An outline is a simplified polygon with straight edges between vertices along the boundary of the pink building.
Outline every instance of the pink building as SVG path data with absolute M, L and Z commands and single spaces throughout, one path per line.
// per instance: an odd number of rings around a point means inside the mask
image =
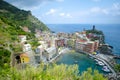
M 97 39 L 95 42 L 94 49 L 95 51 L 98 50 L 99 45 L 99 41 Z
M 90 53 L 94 52 L 94 42 L 88 42 L 85 46 L 83 50 L 84 51 Z
M 55 46 L 58 47 L 63 47 L 65 43 L 64 44 L 64 39 L 58 39 L 60 40 L 55 40 Z

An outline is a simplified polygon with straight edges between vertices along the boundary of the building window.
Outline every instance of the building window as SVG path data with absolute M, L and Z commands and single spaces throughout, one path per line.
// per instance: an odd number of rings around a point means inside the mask
M 24 64 L 24 58 L 22 59 L 23 61 Z

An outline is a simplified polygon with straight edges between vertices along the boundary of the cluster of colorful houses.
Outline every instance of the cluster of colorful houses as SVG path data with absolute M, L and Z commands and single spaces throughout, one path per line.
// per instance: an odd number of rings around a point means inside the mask
M 78 51 L 83 51 L 89 53 L 95 53 L 97 50 L 99 46 L 99 40 L 91 41 L 90 36 L 88 37 L 86 33 L 86 31 L 71 33 L 72 34 L 68 33 L 55 33 L 57 34 L 44 31 L 45 32 L 43 32 L 39 30 L 35 30 L 36 32 L 35 37 L 38 39 L 38 43 L 40 43 L 39 47 L 38 45 L 33 51 L 32 48 L 31 44 L 27 43 L 26 44 L 27 40 L 26 35 L 19 35 L 19 39 L 21 44 L 22 44 L 22 50 L 23 48 L 22 54 L 16 55 L 15 54 L 16 60 L 16 62 L 21 63 L 34 63 L 47 62 L 49 61 L 56 56 L 57 56 L 62 49 L 67 47 L 72 48 L 73 48 Z M 25 28 L 25 30 L 29 31 L 29 30 Z
M 79 50 L 90 53 L 94 53 L 98 50 L 99 44 L 99 40 L 91 41 L 89 36 L 89 38 L 88 38 L 85 31 L 84 32 L 78 33 L 75 34 L 78 36 L 76 40 L 76 42 L 75 49 L 81 51 Z

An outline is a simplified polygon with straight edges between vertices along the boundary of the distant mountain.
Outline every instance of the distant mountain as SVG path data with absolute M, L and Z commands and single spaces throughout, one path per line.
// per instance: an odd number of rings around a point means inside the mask
M 0 19 L 6 24 L 13 26 L 20 27 L 20 26 L 23 27 L 27 27 L 32 31 L 30 32 L 35 32 L 35 29 L 38 29 L 42 31 L 48 31 L 49 29 L 45 24 L 40 21 L 35 17 L 32 15 L 30 11 L 21 10 L 10 4 L 2 0 L 0 0 Z

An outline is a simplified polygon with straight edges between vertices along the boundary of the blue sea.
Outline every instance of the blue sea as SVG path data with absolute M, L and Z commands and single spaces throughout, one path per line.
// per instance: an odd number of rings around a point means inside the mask
M 78 66 L 79 72 L 80 74 L 85 71 L 89 68 L 92 68 L 92 70 L 97 70 L 101 73 L 106 74 L 108 74 L 102 70 L 102 66 L 97 65 L 96 63 L 97 62 L 93 60 L 95 59 L 90 58 L 86 55 L 75 52 L 73 53 L 67 53 L 63 54 L 56 60 L 56 64 L 65 64 L 70 65 L 77 64 Z
M 95 26 L 97 30 L 102 30 L 104 32 L 105 36 L 105 42 L 110 45 L 114 47 L 113 52 L 115 54 L 120 55 L 120 24 L 95 24 Z M 56 33 L 61 32 L 74 33 L 72 32 L 79 31 L 83 31 L 83 29 L 88 30 L 88 29 L 92 29 L 92 27 L 94 24 L 47 24 L 47 25 L 51 30 L 52 31 L 56 32 Z

